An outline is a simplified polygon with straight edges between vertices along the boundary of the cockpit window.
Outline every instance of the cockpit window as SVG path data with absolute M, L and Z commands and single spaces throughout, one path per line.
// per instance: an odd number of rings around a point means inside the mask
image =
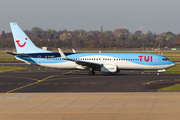
M 167 58 L 163 58 L 162 60 L 166 61 L 170 59 Z

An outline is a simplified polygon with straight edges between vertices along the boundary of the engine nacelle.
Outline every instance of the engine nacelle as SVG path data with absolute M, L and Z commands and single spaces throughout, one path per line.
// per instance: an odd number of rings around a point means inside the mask
M 114 73 L 118 72 L 117 66 L 115 65 L 102 65 L 100 69 L 101 72 L 108 73 Z

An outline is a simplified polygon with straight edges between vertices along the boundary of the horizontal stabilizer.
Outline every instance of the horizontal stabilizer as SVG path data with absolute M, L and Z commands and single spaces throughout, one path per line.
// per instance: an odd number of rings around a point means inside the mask
M 27 55 L 21 54 L 9 52 L 5 52 L 7 53 L 15 56 L 26 57 L 30 57 Z

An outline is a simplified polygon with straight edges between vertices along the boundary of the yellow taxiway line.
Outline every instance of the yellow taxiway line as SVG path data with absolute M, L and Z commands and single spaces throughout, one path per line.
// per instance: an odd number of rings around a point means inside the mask
M 28 84 L 29 85 L 22 86 L 6 92 L 5 93 L 1 93 L 0 95 L 6 94 L 9 93 L 22 89 L 26 87 L 31 86 L 44 81 L 55 76 L 60 76 L 58 75 L 53 75 L 49 76 L 41 80 L 36 79 L 36 81 L 36 82 Z M 72 71 L 68 72 L 61 74 L 64 75 L 74 72 Z M 31 79 L 34 80 L 35 80 L 35 79 Z M 27 78 L 26 77 L 26 79 L 27 79 Z

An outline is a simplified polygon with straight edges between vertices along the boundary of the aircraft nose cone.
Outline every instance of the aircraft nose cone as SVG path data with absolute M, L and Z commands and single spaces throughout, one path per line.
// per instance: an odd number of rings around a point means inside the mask
M 175 62 L 171 61 L 170 62 L 171 67 L 175 66 L 177 64 Z

